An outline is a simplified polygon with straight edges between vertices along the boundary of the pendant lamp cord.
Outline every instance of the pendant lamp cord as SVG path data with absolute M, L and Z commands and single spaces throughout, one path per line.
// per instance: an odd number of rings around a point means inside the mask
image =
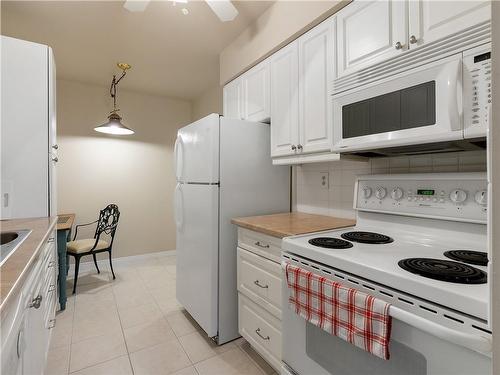
M 113 99 L 113 109 L 112 113 L 113 112 L 119 111 L 116 108 L 116 107 L 117 87 L 118 83 L 123 79 L 126 74 L 126 70 L 124 69 L 123 68 L 122 75 L 117 79 L 116 80 L 116 75 L 113 75 L 113 77 L 110 89 L 110 94 Z

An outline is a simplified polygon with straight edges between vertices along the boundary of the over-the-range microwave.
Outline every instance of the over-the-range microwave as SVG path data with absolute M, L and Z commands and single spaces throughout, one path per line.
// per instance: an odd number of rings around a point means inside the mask
M 362 153 L 371 152 L 383 154 L 400 153 L 413 153 L 467 149 L 485 145 L 484 138 L 487 132 L 489 107 L 491 103 L 491 46 L 488 44 L 446 57 L 383 79 L 332 95 L 333 115 L 333 151 L 344 153 Z

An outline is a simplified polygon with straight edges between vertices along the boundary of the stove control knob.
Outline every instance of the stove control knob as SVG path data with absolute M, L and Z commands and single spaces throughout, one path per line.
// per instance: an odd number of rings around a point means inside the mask
M 403 190 L 401 188 L 397 187 L 393 189 L 391 193 L 391 197 L 395 200 L 401 200 L 403 197 Z
M 372 194 L 372 189 L 369 187 L 364 187 L 362 191 L 362 194 L 365 199 L 371 198 L 370 197 Z
M 385 198 L 386 194 L 387 194 L 387 190 L 383 187 L 378 187 L 375 192 L 375 195 L 377 199 L 381 199 Z
M 484 206 L 487 205 L 487 192 L 486 190 L 477 191 L 474 198 L 476 202 L 477 203 Z
M 464 190 L 458 189 L 454 189 L 450 194 L 450 200 L 455 203 L 460 203 L 464 202 L 467 198 L 467 194 Z

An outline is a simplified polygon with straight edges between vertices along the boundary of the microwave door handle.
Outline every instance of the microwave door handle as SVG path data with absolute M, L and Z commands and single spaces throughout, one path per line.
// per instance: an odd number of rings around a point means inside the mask
M 441 325 L 391 305 L 389 312 L 392 317 L 409 325 L 442 339 L 468 348 L 483 353 L 490 353 L 492 349 L 492 343 L 490 338 L 479 335 L 464 333 Z
M 458 131 L 463 130 L 463 104 L 462 97 L 463 93 L 462 74 L 462 63 L 458 62 L 454 68 L 453 73 L 449 75 L 447 80 L 449 85 L 448 109 L 449 113 L 450 125 L 452 131 Z

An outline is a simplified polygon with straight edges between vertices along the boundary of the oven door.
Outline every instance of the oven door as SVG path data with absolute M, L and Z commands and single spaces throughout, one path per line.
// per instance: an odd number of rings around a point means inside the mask
M 332 97 L 333 113 L 333 131 L 334 141 L 333 152 L 347 152 L 451 141 L 463 139 L 462 73 L 462 56 L 458 54 L 396 75 L 389 78 L 337 94 Z
M 296 374 L 301 375 L 326 375 L 330 374 L 339 375 L 398 375 L 402 374 L 417 375 L 479 375 L 492 373 L 490 357 L 425 332 L 396 319 L 393 320 L 390 348 L 390 360 L 384 360 L 374 356 L 338 338 L 307 322 L 288 307 L 288 292 L 285 281 L 283 286 L 282 331 L 282 354 L 283 366 L 282 375 Z

